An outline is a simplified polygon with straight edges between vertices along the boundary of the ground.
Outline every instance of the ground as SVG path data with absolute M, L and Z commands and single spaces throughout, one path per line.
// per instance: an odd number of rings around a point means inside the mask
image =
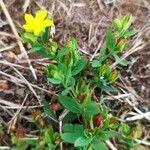
M 140 142 L 147 147 L 150 143 L 144 143 L 145 139 L 147 142 L 149 138 L 149 127 L 150 115 L 148 115 L 150 108 L 150 50 L 150 0 L 128 0 L 126 1 L 120 0 L 47 0 L 5 0 L 4 2 L 6 7 L 10 14 L 10 18 L 15 25 L 15 30 L 19 31 L 19 30 L 24 22 L 23 16 L 25 12 L 33 13 L 37 10 L 44 8 L 49 11 L 49 16 L 54 19 L 55 27 L 53 30 L 53 38 L 61 44 L 65 43 L 69 36 L 73 36 L 77 38 L 80 52 L 89 59 L 97 57 L 98 50 L 102 45 L 104 40 L 107 27 L 111 24 L 113 18 L 117 17 L 119 18 L 124 15 L 130 13 L 134 16 L 134 22 L 133 27 L 139 29 L 139 33 L 131 39 L 129 48 L 124 51 L 122 57 L 128 63 L 128 67 L 122 68 L 122 75 L 116 85 L 118 92 L 115 96 L 107 95 L 104 100 L 114 114 L 124 120 L 126 120 L 129 116 L 129 121 L 141 121 L 143 132 L 143 140 L 137 142 Z M 12 128 L 12 123 L 18 126 L 23 127 L 29 130 L 28 121 L 30 117 L 26 108 L 39 108 L 43 105 L 38 103 L 42 99 L 49 99 L 53 93 L 57 93 L 58 89 L 54 89 L 47 81 L 45 75 L 43 75 L 43 67 L 49 60 L 43 58 L 36 54 L 31 54 L 28 50 L 28 45 L 24 45 L 26 53 L 30 60 L 32 68 L 36 72 L 37 80 L 34 78 L 33 73 L 29 67 L 28 58 L 23 57 L 23 52 L 20 45 L 19 46 L 14 37 L 14 32 L 12 32 L 12 27 L 9 21 L 7 21 L 8 17 L 5 14 L 4 10 L 0 9 L 0 86 L 0 106 L 1 118 L 4 120 L 5 124 L 11 123 Z M 137 118 L 133 120 L 132 116 L 133 112 L 136 113 Z M 111 67 L 115 67 L 114 63 Z

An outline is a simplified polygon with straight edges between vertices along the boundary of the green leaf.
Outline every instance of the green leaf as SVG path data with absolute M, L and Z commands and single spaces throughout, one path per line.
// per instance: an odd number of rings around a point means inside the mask
M 67 88 L 61 92 L 61 95 L 67 95 L 68 94 L 70 90 Z
M 118 138 L 119 142 L 120 140 L 121 142 L 126 144 L 128 148 L 129 147 L 131 148 L 135 146 L 133 142 L 133 139 L 128 138 L 124 137 Z
M 74 144 L 74 143 L 76 140 L 77 139 L 81 136 L 80 135 L 76 133 L 63 133 L 61 136 L 61 137 L 64 141 L 69 143 Z
M 62 57 L 67 54 L 69 53 L 69 47 L 66 47 L 58 51 L 57 57 Z
M 74 81 L 72 77 L 71 79 L 71 68 L 69 67 L 64 63 L 58 63 L 58 66 L 59 76 L 57 76 L 57 80 L 58 78 L 65 86 L 66 87 L 71 86 L 71 83 L 72 85 Z
M 60 95 L 62 96 L 59 96 L 59 102 L 68 110 L 74 113 L 81 113 L 81 106 L 76 100 L 64 95 Z
M 123 134 L 127 136 L 130 132 L 131 130 L 129 125 L 124 123 L 124 125 L 123 123 L 121 127 Z
M 122 60 L 120 58 L 117 54 L 114 53 L 113 55 L 117 63 L 123 66 L 127 66 L 127 64 Z
M 80 138 L 79 136 L 78 140 L 77 138 L 74 144 L 75 147 L 85 147 L 86 146 L 91 142 L 92 138 L 90 137 L 81 136 Z
M 71 122 L 78 118 L 78 116 L 74 113 L 70 112 L 64 117 L 63 121 L 66 122 Z
M 59 72 L 63 73 L 62 74 L 63 77 L 65 74 L 65 76 L 68 75 L 69 70 L 67 66 L 65 65 L 67 64 L 59 63 L 58 62 L 58 66 L 57 64 Z
M 37 139 L 30 138 L 32 139 L 28 138 L 26 138 L 24 139 L 26 144 L 31 145 L 35 145 L 39 142 L 38 141 Z
M 55 72 L 54 70 L 53 78 L 58 80 L 59 81 L 63 83 L 64 75 L 63 77 L 63 73 L 62 75 L 61 72 L 57 70 Z
M 100 140 L 104 140 L 103 141 L 110 139 L 108 138 L 116 137 L 120 138 L 121 135 L 117 132 L 115 131 L 104 131 L 104 132 L 100 134 L 100 137 L 99 135 Z
M 93 60 L 92 65 L 93 68 L 100 67 L 101 66 L 101 62 L 98 60 Z
M 100 52 L 99 56 L 100 62 L 103 62 L 106 58 L 106 43 L 104 43 L 103 48 L 100 48 Z
M 73 51 L 77 50 L 78 44 L 77 45 L 77 40 L 73 37 L 71 37 L 70 41 L 71 41 L 70 43 L 70 47 Z
M 108 148 L 105 143 L 101 142 L 97 141 L 99 142 L 95 142 L 91 145 L 93 145 L 93 150 L 108 150 Z
M 101 84 L 100 89 L 107 92 L 115 92 L 116 90 L 114 87 L 106 85 L 102 85 Z
M 48 78 L 48 81 L 53 84 L 57 84 L 56 85 L 61 83 L 62 82 L 54 78 Z
M 116 44 L 114 35 L 111 29 L 108 29 L 106 37 L 106 45 L 110 52 L 112 52 L 114 49 Z
M 83 125 L 79 124 L 65 124 L 63 127 L 63 131 L 66 132 L 74 132 L 79 133 L 83 132 L 84 128 L 83 129 Z
M 52 41 L 51 40 L 50 45 L 49 52 L 53 55 L 54 55 L 55 57 L 56 53 L 58 46 L 56 42 Z
M 128 38 L 134 35 L 140 31 L 135 29 L 130 31 L 129 31 L 124 34 L 124 37 L 127 38 Z
M 74 86 L 76 82 L 76 81 L 74 77 L 70 77 L 69 79 L 70 79 L 68 82 L 68 86 L 70 86 L 70 88 Z
M 72 75 L 76 75 L 77 74 L 83 70 L 87 63 L 88 62 L 86 58 L 80 58 L 82 59 L 78 61 L 75 67 L 73 67 L 72 71 Z
M 30 50 L 32 52 L 36 52 L 44 57 L 51 58 L 53 57 L 51 53 L 53 51 L 50 51 L 42 46 L 43 45 L 37 44 L 35 46 L 34 44 Z
M 100 111 L 100 109 L 97 103 L 95 102 L 90 102 L 92 103 L 88 103 L 88 104 L 84 106 L 84 111 L 85 115 L 97 115 Z
M 44 43 L 48 42 L 50 35 L 50 28 L 48 27 L 44 29 L 46 30 L 42 33 L 41 38 L 42 42 Z
M 32 48 L 29 50 L 32 52 L 36 52 L 44 57 L 51 58 L 53 58 L 55 55 L 55 51 L 57 47 L 57 45 L 55 45 L 55 42 L 51 42 L 51 44 L 49 48 L 45 48 L 42 44 L 36 43 L 37 44 L 32 44 Z
M 40 45 L 36 45 L 38 46 L 33 46 L 30 50 L 30 52 L 37 52 L 43 49 L 44 48 Z
M 28 42 L 32 44 L 36 44 L 37 42 L 37 38 L 34 34 L 30 33 L 27 33 L 27 32 L 23 34 L 23 41 L 24 39 L 27 43 Z
M 83 125 L 78 124 L 72 125 L 74 124 L 67 124 L 63 126 L 63 132 L 66 132 L 62 134 L 61 137 L 65 142 L 72 143 L 73 144 L 78 138 L 84 134 L 83 130 L 84 131 Z
M 113 24 L 116 30 L 119 32 L 121 31 L 122 27 L 121 21 L 118 19 L 114 19 L 113 22 Z
M 44 107 L 43 107 L 45 114 L 46 114 L 53 119 L 57 119 L 55 115 L 51 109 L 49 104 L 47 103 L 49 102 L 44 101 Z
M 131 25 L 132 21 L 132 15 L 127 15 L 123 17 L 121 21 L 122 27 L 122 29 L 119 35 L 121 36 L 125 35 L 124 34 L 128 29 Z

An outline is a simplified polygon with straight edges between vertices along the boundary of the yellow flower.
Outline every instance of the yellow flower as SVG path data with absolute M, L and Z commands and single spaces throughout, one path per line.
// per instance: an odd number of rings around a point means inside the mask
M 37 12 L 34 18 L 31 14 L 25 14 L 25 17 L 24 15 L 26 23 L 23 25 L 23 28 L 28 32 L 33 32 L 36 36 L 40 34 L 45 28 L 53 25 L 53 20 L 47 18 L 47 16 L 48 12 L 45 10 L 41 10 Z

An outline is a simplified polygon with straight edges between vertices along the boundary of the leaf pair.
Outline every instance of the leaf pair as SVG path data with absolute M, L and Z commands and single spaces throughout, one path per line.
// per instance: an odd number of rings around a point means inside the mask
M 78 103 L 76 99 L 68 97 L 69 96 L 61 95 L 59 98 L 59 102 L 68 110 L 74 113 L 81 114 L 82 114 L 82 113 L 86 115 L 93 116 L 99 113 L 100 111 L 100 109 L 97 103 L 93 101 L 89 102 L 88 103 L 83 105 L 83 104 Z

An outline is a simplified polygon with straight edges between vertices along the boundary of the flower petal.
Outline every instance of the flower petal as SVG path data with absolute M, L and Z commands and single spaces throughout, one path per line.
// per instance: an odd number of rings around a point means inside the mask
M 23 27 L 27 32 L 29 32 L 33 31 L 33 27 L 29 24 L 24 24 Z
M 24 16 L 26 23 L 32 23 L 34 21 L 34 17 L 30 14 L 25 14 Z
M 38 21 L 42 22 L 46 17 L 48 12 L 46 11 L 48 10 L 39 10 L 36 14 L 35 19 Z
M 54 24 L 53 20 L 49 19 L 47 19 L 43 21 L 43 27 L 53 26 L 52 25 Z
M 37 26 L 39 27 L 34 28 L 34 35 L 36 35 L 36 36 L 40 34 L 40 33 L 43 29 L 43 27 L 41 26 Z

